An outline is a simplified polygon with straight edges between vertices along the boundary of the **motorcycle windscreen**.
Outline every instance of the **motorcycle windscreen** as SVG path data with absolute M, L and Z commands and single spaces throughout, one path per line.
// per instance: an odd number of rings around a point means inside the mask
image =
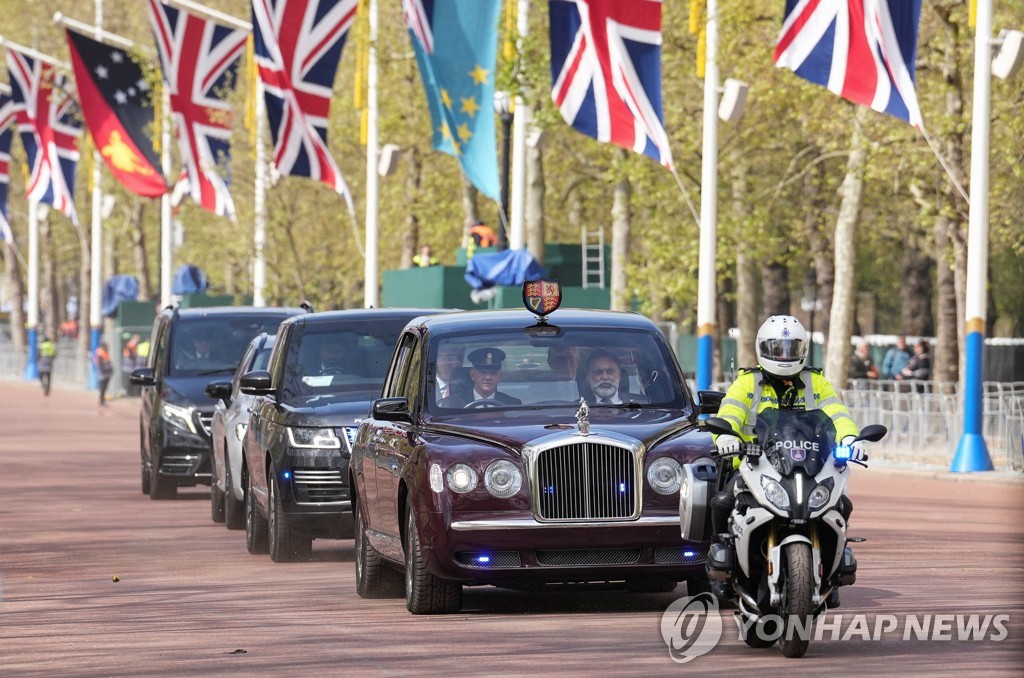
M 831 419 L 822 410 L 787 410 L 769 409 L 758 413 L 755 428 L 755 436 L 769 462 L 784 476 L 790 476 L 796 469 L 801 469 L 808 475 L 814 478 L 831 456 L 835 444 L 835 428 Z

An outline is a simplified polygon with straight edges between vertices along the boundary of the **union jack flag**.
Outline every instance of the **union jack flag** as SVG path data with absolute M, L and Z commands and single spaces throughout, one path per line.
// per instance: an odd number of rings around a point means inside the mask
M 77 116 L 77 106 L 71 96 L 63 90 L 64 78 L 56 74 L 54 67 L 8 46 L 7 53 L 7 66 L 10 77 L 17 125 L 31 170 L 26 192 L 30 200 L 51 205 L 78 225 L 78 220 L 74 202 L 75 173 L 79 156 L 77 142 L 81 129 Z
M 273 165 L 279 174 L 307 177 L 325 183 L 344 196 L 351 209 L 351 197 L 344 178 L 328 151 L 326 139 L 333 82 L 348 33 L 355 19 L 358 0 L 252 0 L 255 59 L 264 88 L 264 97 L 274 144 Z
M 819 85 L 848 100 L 900 118 L 917 127 L 923 126 L 916 96 L 914 77 L 918 23 L 922 0 L 787 0 L 785 17 L 774 55 L 776 66 L 790 69 L 799 76 Z
M 0 93 L 0 242 L 13 242 L 13 237 L 7 215 L 9 180 L 10 149 L 13 131 L 10 126 L 15 117 L 14 103 L 10 93 Z
M 149 0 L 149 16 L 160 58 L 164 82 L 169 94 L 183 168 L 182 177 L 192 198 L 203 207 L 221 216 L 234 217 L 235 209 L 225 178 L 230 157 L 231 107 L 224 99 L 235 85 L 239 60 L 247 38 L 246 31 L 229 28 L 165 4 L 159 0 Z
M 589 136 L 650 156 L 669 169 L 673 168 L 669 139 L 663 125 L 661 91 L 661 0 L 549 0 L 552 82 L 552 98 L 566 121 L 575 129 Z

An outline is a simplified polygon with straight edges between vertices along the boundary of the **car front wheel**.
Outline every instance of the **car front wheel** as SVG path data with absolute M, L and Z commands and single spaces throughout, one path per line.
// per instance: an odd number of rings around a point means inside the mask
M 230 530 L 240 530 L 245 528 L 245 509 L 244 502 L 235 498 L 234 485 L 228 458 L 225 458 L 225 487 L 224 512 L 224 520 L 226 528 Z
M 286 517 L 277 474 L 272 473 L 268 485 L 270 493 L 269 502 L 268 534 L 269 540 L 269 553 L 272 560 L 278 563 L 293 562 L 302 558 L 308 558 L 311 551 L 311 539 L 299 533 L 289 525 Z
M 249 553 L 255 555 L 262 555 L 268 553 L 268 536 L 267 521 L 260 513 L 256 501 L 250 477 L 247 481 L 245 499 L 246 546 Z
M 400 573 L 387 565 L 380 554 L 369 542 L 366 532 L 368 528 L 367 520 L 363 512 L 360 501 L 355 502 L 355 534 L 354 541 L 357 595 L 369 599 L 394 598 L 404 595 L 404 581 Z
M 414 513 L 410 507 L 407 511 L 405 554 L 406 601 L 407 609 L 414 614 L 447 614 L 460 611 L 462 607 L 462 584 L 441 580 L 428 572 L 424 561 Z

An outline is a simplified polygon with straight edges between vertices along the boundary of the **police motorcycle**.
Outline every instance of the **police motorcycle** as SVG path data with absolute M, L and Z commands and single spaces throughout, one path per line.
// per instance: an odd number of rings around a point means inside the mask
M 735 487 L 736 503 L 729 519 L 727 538 L 711 544 L 707 561 L 709 577 L 719 591 L 731 589 L 731 601 L 736 607 L 741 636 L 749 647 L 767 648 L 778 642 L 785 657 L 803 657 L 810 640 L 812 619 L 839 605 L 838 587 L 855 583 L 856 561 L 847 543 L 861 540 L 847 537 L 847 518 L 852 507 L 845 495 L 851 462 L 867 465 L 852 458 L 852 447 L 835 443 L 835 428 L 829 417 L 820 410 L 800 411 L 770 409 L 758 413 L 753 443 L 741 445 L 739 454 L 719 455 L 717 467 L 700 463 L 685 465 L 680 494 L 682 537 L 688 540 L 711 541 L 710 498 L 725 487 L 739 458 Z M 705 421 L 706 430 L 719 435 L 735 435 L 728 422 L 713 416 Z M 877 442 L 888 432 L 884 425 L 866 425 L 857 440 Z

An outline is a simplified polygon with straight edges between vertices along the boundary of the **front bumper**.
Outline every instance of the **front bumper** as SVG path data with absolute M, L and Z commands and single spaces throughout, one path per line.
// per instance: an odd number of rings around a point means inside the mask
M 703 573 L 708 545 L 681 541 L 678 516 L 644 515 L 632 521 L 581 523 L 540 523 L 530 515 L 462 514 L 448 522 L 444 513 L 429 512 L 418 514 L 421 541 L 429 572 L 442 579 L 470 584 L 524 585 L 560 582 L 602 582 L 651 577 L 683 579 Z
M 282 462 L 277 465 L 277 480 L 286 519 L 290 527 L 309 536 L 331 538 L 350 538 L 354 536 L 353 527 L 348 453 L 337 451 L 317 451 L 313 453 L 299 453 L 289 450 Z
M 211 445 L 209 436 L 187 432 L 163 422 L 161 429 L 161 439 L 157 452 L 159 457 L 154 461 L 161 477 L 172 480 L 180 486 L 211 485 L 212 470 L 210 454 Z

